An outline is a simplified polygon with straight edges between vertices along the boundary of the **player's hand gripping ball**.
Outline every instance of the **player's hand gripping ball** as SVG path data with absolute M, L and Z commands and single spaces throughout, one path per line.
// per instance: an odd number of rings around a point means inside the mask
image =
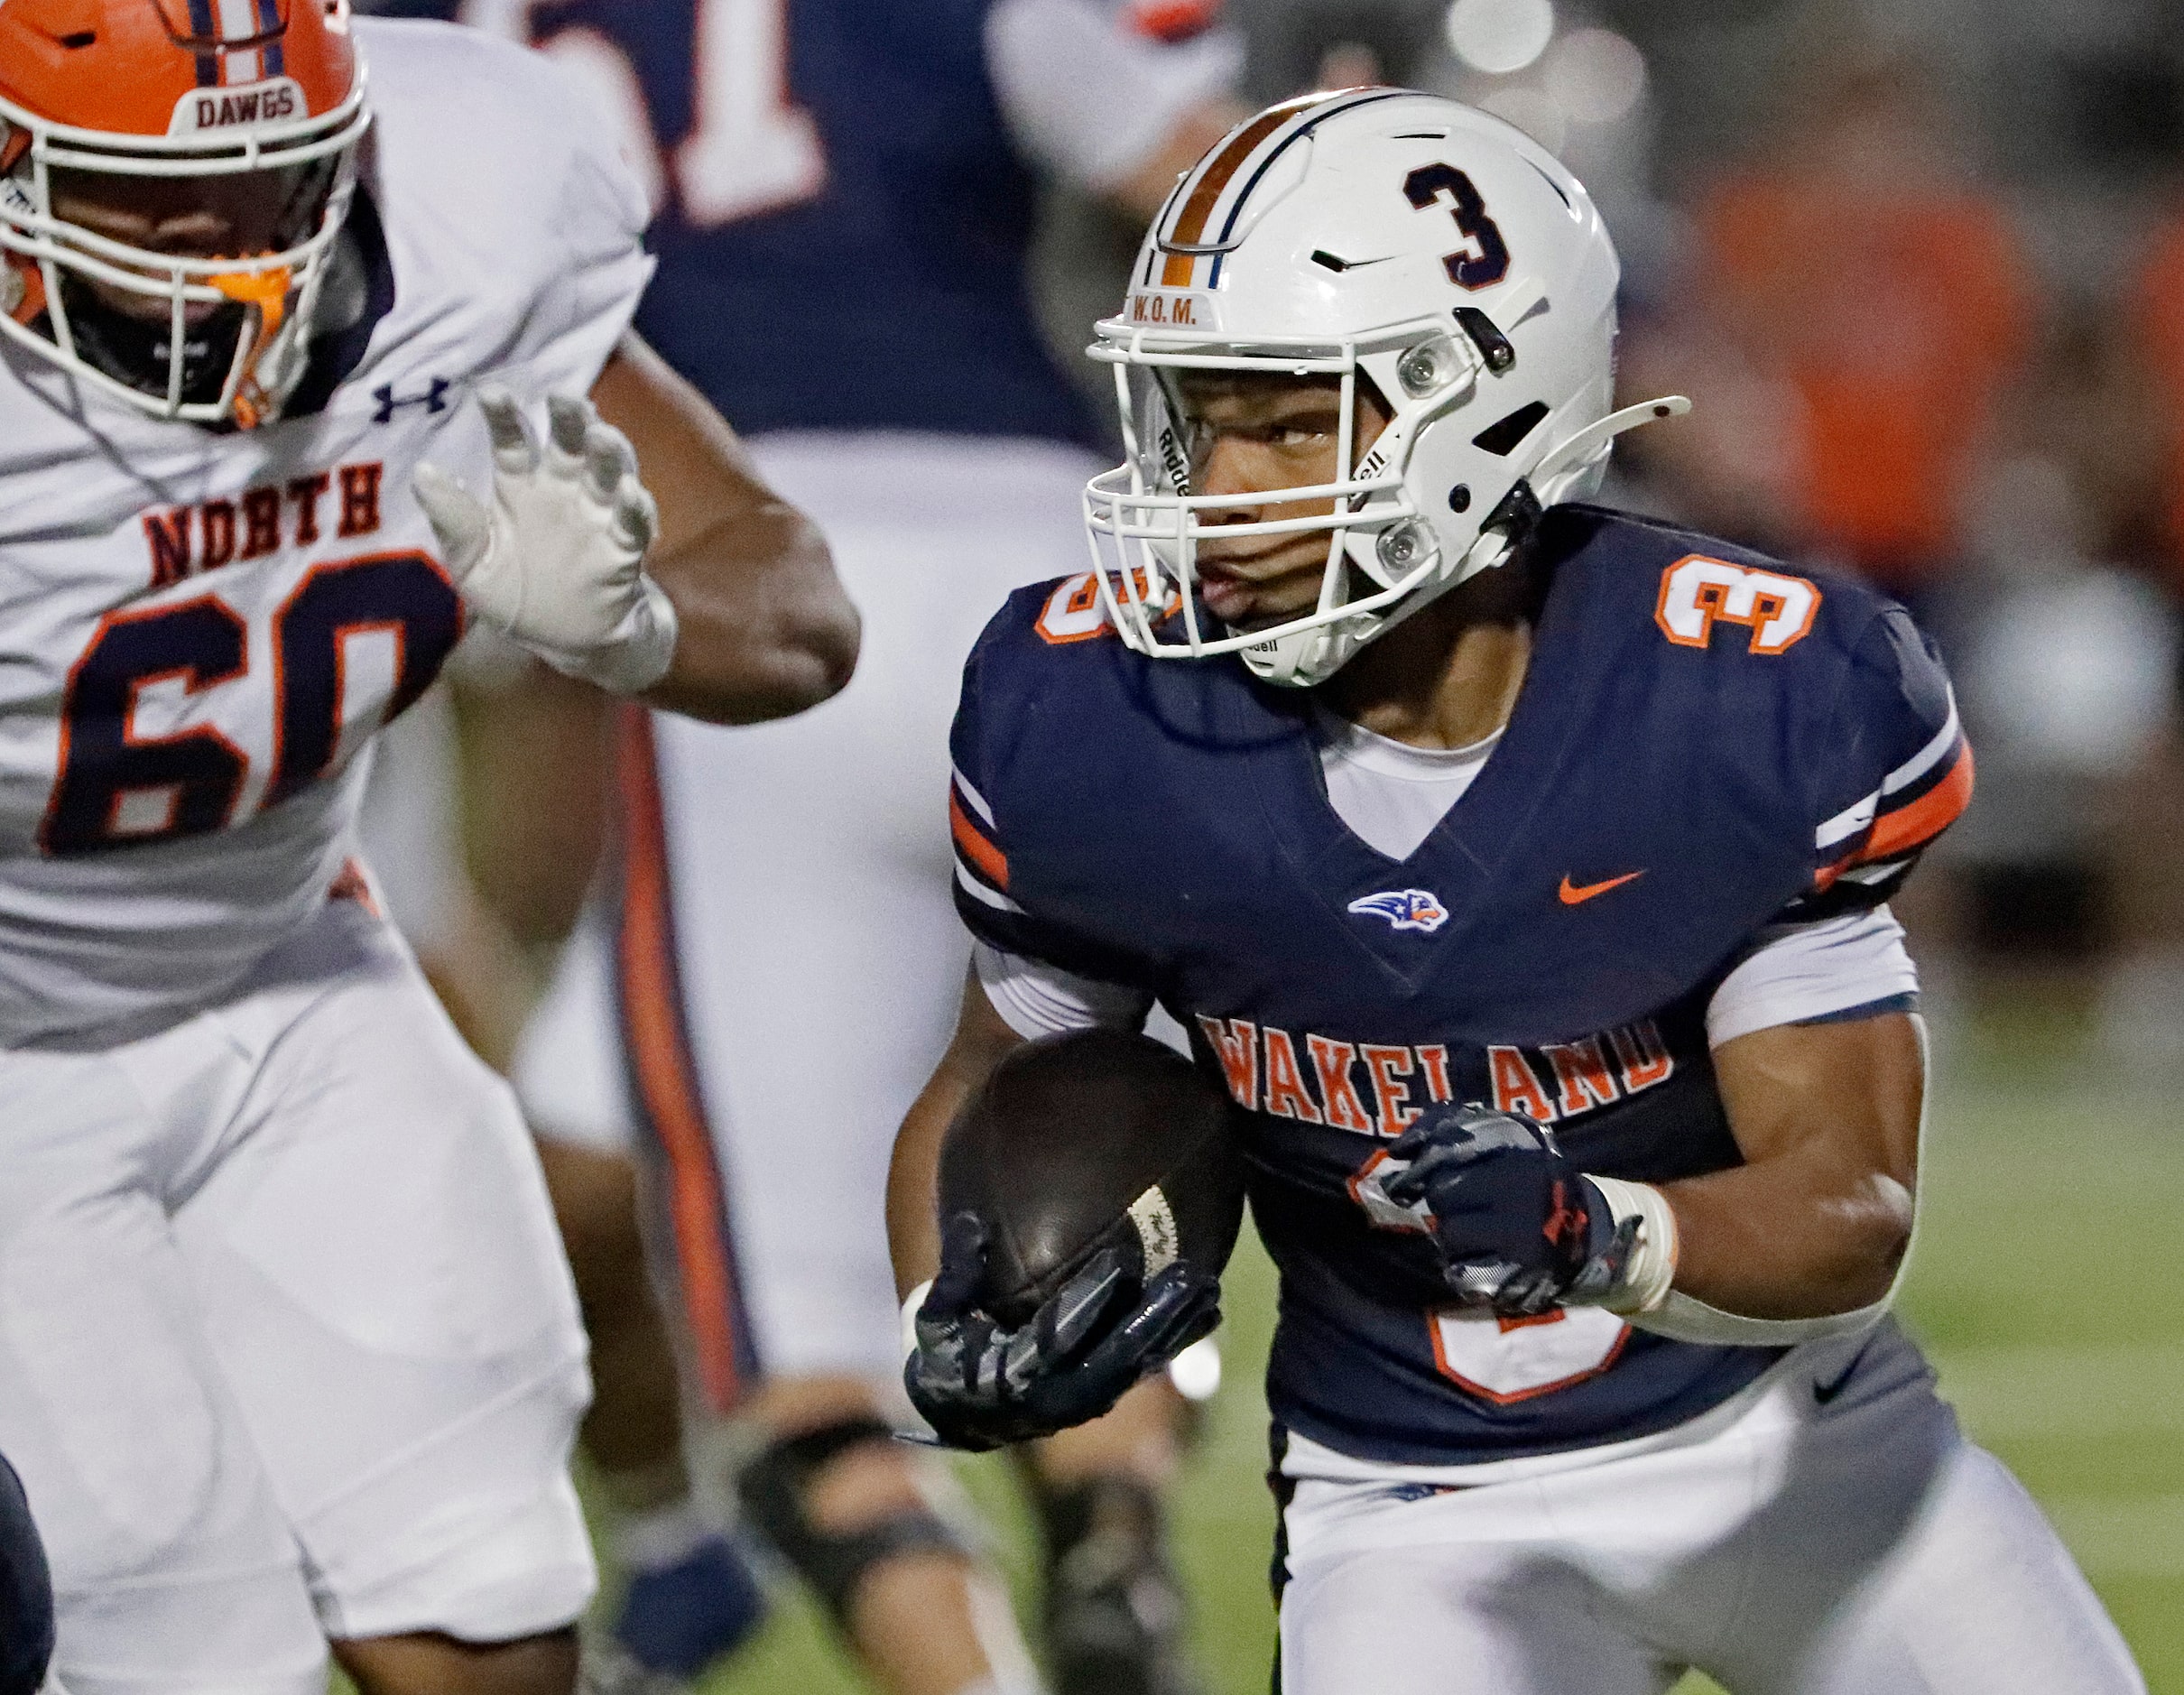
M 1424 1206 L 1448 1286 L 1465 1301 L 1508 1317 L 1533 1317 L 1560 1306 L 1598 1303 L 1619 1289 L 1637 1234 L 1635 1219 L 1617 1225 L 1604 1196 L 1563 1153 L 1550 1130 L 1530 1116 L 1473 1104 L 1438 1108 L 1412 1126 L 1387 1149 L 1390 1164 L 1407 1162 L 1407 1168 L 1383 1181 L 1383 1191 L 1399 1207 Z
M 1136 1383 L 1218 1325 L 1218 1278 L 1179 1261 L 1140 1283 L 1117 1248 L 1102 1248 L 1023 1324 L 1006 1328 L 977 1304 L 976 1291 L 986 1276 L 987 1228 L 973 1213 L 958 1213 L 944 1230 L 941 1269 L 915 1319 L 916 1347 L 905 1365 L 904 1382 L 911 1401 L 944 1445 L 976 1451 L 1045 1437 L 1103 1415 Z
M 412 486 L 440 542 L 457 587 L 473 614 L 560 670 L 621 695 L 637 692 L 658 681 L 670 669 L 678 624 L 671 602 L 643 570 L 644 555 L 657 530 L 657 507 L 639 479 L 634 453 L 623 433 L 600 421 L 588 400 L 559 394 L 548 397 L 549 431 L 543 449 L 534 440 L 517 401 L 504 390 L 486 386 L 477 396 L 490 435 L 495 468 L 491 505 L 483 505 L 456 479 L 430 463 L 419 466 Z
M 942 1232 L 941 1268 L 916 1316 L 904 1382 L 912 1401 L 945 1443 L 978 1450 L 1048 1435 L 1105 1413 L 1130 1386 L 1218 1325 L 1218 1279 L 1240 1227 L 1245 1179 L 1227 1096 L 1176 1053 L 1137 1033 L 1095 1030 L 1023 1046 L 1004 1061 L 951 1125 L 943 1144 L 938 1183 Z

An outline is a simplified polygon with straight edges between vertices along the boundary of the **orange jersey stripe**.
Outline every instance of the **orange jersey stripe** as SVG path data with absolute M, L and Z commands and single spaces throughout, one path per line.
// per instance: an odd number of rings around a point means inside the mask
M 1974 787 L 1974 763 L 1968 742 L 1960 742 L 1954 763 L 1943 779 L 1922 797 L 1896 812 L 1881 817 L 1864 846 L 1819 870 L 1815 876 L 1815 889 L 1824 892 L 1852 866 L 1885 861 L 1925 845 L 1959 817 L 1969 801 Z
M 950 829 L 956 843 L 966 857 L 1000 888 L 1005 890 L 1008 885 L 1008 865 L 1005 856 L 981 834 L 964 810 L 957 794 L 951 786 L 949 801 Z
M 1855 856 L 1854 862 L 1869 863 L 1894 857 L 1931 839 L 1960 816 L 1968 803 L 1974 789 L 1974 763 L 1969 742 L 1960 743 L 1955 761 L 1947 775 L 1922 797 L 1900 810 L 1881 816 L 1866 845 Z
M 735 1408 L 742 1393 L 733 1326 L 736 1283 L 723 1235 L 725 1207 L 701 1098 L 681 1026 L 675 971 L 664 829 L 649 714 L 643 708 L 625 709 L 620 730 L 618 775 L 624 805 L 625 885 L 619 953 L 625 1036 L 639 1097 L 666 1154 L 676 1255 L 700 1383 L 710 1405 L 723 1413 Z

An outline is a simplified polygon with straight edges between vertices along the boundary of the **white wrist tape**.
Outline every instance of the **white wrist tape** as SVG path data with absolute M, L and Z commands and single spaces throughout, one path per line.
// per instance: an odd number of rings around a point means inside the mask
M 917 1316 L 932 1287 L 934 1279 L 928 1279 L 913 1289 L 903 1300 L 901 1309 L 901 1340 L 905 1359 L 917 1351 L 918 1340 L 916 1330 Z
M 1778 1347 L 1864 1332 L 1882 1321 L 1892 1303 L 1886 1299 L 1849 1312 L 1794 1320 L 1763 1320 L 1726 1312 L 1672 1290 L 1658 1310 L 1629 1314 L 1633 1326 L 1674 1340 L 1711 1345 Z
M 1655 1311 L 1669 1297 L 1678 1259 L 1679 1239 L 1675 1217 L 1664 1195 L 1652 1185 L 1588 1175 L 1587 1179 L 1606 1198 L 1617 1227 L 1627 1219 L 1636 1219 L 1638 1227 L 1633 1251 L 1619 1284 L 1600 1304 L 1619 1314 L 1631 1315 Z

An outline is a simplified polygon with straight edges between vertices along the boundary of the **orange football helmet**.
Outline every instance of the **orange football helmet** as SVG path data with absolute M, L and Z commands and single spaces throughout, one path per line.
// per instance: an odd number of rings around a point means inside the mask
M 356 150 L 370 123 L 364 69 L 350 35 L 347 0 L 0 0 L 0 333 L 111 395 L 160 417 L 252 427 L 273 419 L 305 366 L 307 332 L 353 190 Z

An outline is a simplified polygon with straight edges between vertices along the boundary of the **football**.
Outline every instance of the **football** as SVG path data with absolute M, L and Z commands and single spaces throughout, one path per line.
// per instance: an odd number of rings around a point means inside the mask
M 1098 1029 L 1032 1042 L 1004 1060 L 950 1125 L 942 1146 L 938 1182 L 942 1218 L 969 1210 L 986 1224 L 989 1247 L 979 1304 L 1005 1326 L 1022 1325 L 1102 1247 L 1115 1246 L 1141 1283 L 1179 1259 L 1217 1276 L 1225 1266 L 1240 1228 L 1245 1188 L 1244 1167 L 1229 1098 L 1171 1049 L 1135 1033 Z

